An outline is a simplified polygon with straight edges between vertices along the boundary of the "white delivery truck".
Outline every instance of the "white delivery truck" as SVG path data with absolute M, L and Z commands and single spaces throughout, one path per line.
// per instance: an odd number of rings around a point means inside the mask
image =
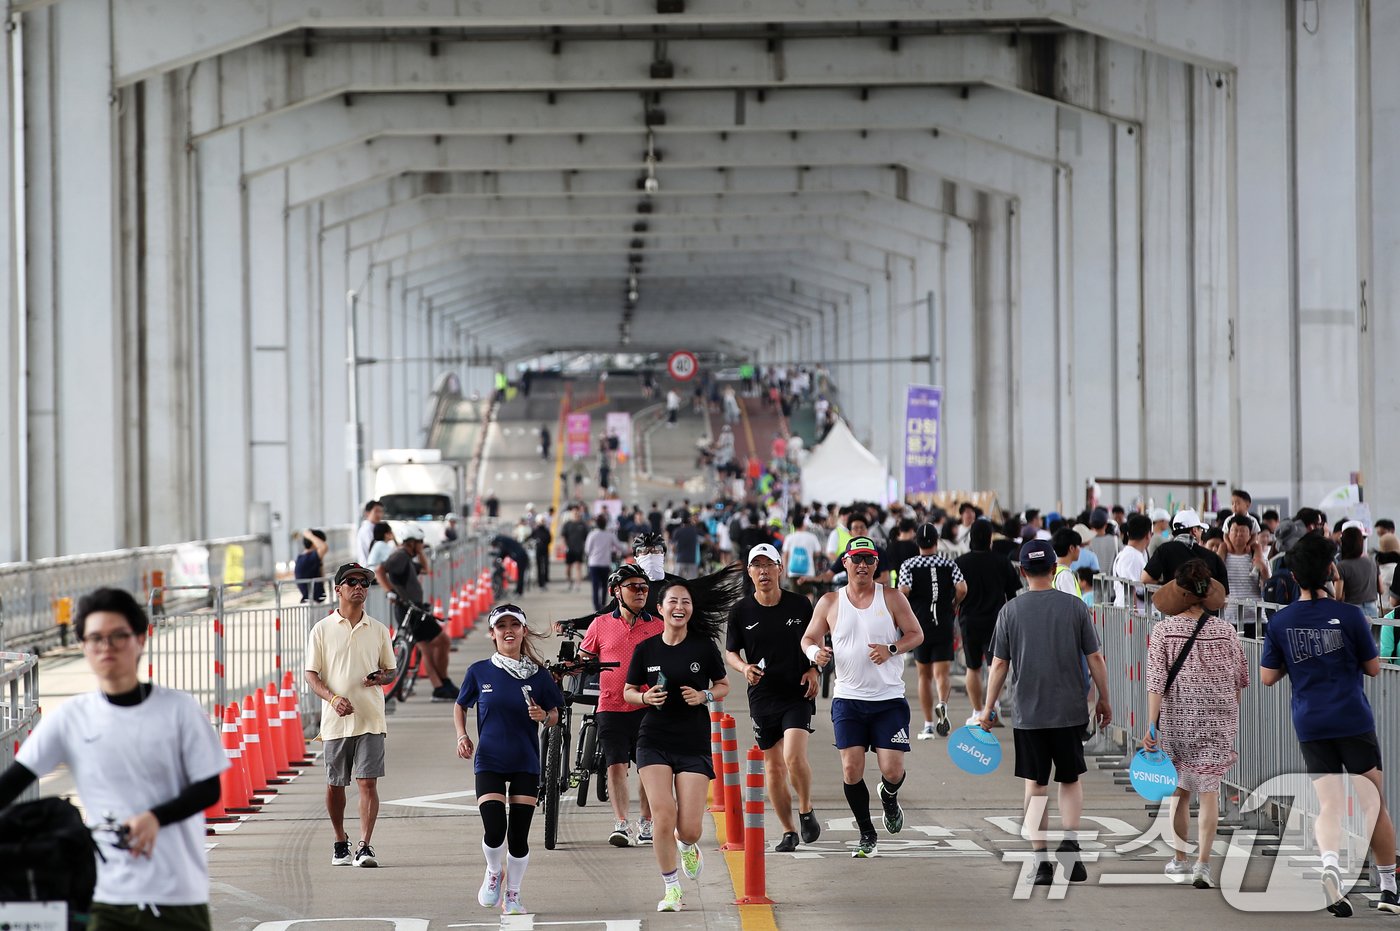
M 438 546 L 444 541 L 448 513 L 458 513 L 464 499 L 465 467 L 459 460 L 444 460 L 439 449 L 382 449 L 374 451 L 368 466 L 372 474 L 373 496 L 383 504 L 385 519 L 394 529 L 396 539 L 401 539 L 402 531 L 411 524 L 421 527 L 428 546 Z

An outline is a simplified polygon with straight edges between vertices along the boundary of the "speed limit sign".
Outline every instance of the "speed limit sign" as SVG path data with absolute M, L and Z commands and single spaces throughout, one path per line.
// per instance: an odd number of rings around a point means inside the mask
M 688 351 L 680 350 L 672 353 L 668 359 L 667 368 L 671 377 L 678 381 L 687 381 L 694 377 L 698 370 L 698 361 L 696 356 Z

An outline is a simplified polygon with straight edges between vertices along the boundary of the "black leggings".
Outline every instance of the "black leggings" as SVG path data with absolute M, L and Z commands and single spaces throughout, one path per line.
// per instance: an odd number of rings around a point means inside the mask
M 506 802 L 492 800 L 480 803 L 479 808 L 484 828 L 484 843 L 493 849 L 507 843 L 509 856 L 519 858 L 526 856 L 529 851 L 528 839 L 535 808 L 534 804 L 510 803 L 508 816 Z M 478 773 L 476 780 L 477 796 L 496 794 L 530 797 L 538 795 L 538 775 L 525 773 L 502 774 L 494 773 Z

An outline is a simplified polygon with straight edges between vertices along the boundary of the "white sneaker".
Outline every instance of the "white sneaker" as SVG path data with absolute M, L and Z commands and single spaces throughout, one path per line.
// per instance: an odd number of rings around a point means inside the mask
M 1194 868 L 1193 873 L 1193 886 L 1197 889 L 1209 889 L 1214 887 L 1214 883 L 1210 865 L 1206 863 L 1197 863 Z
M 503 912 L 506 915 L 524 915 L 529 913 L 520 900 L 520 892 L 507 892 Z
M 628 847 L 632 845 L 629 822 L 625 820 L 621 820 L 616 822 L 613 830 L 608 839 L 610 844 L 617 847 Z
M 925 724 L 922 730 L 918 733 L 917 738 L 919 740 L 930 740 L 935 738 L 934 727 L 932 724 Z
M 484 880 L 478 892 L 478 903 L 484 908 L 494 908 L 500 906 L 502 887 L 502 873 L 492 873 L 488 868 L 485 874 Z
M 640 819 L 637 823 L 637 829 L 636 842 L 638 846 L 653 845 L 653 822 L 649 819 Z
M 951 728 L 947 712 L 947 707 L 946 703 L 940 702 L 935 707 L 935 715 L 936 721 L 935 728 L 938 736 L 945 737 L 950 733 Z
M 1168 860 L 1164 868 L 1164 874 L 1175 883 L 1183 883 L 1194 874 L 1192 866 L 1187 860 L 1174 858 Z

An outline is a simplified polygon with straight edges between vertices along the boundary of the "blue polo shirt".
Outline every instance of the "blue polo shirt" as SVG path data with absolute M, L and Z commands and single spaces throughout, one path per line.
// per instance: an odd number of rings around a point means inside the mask
M 1362 664 L 1379 655 L 1367 620 L 1359 607 L 1330 599 L 1293 602 L 1268 621 L 1261 659 L 1261 667 L 1285 671 L 1291 683 L 1291 706 L 1296 735 L 1301 742 L 1368 734 L 1375 729 L 1373 714 L 1363 689 Z
M 525 680 L 518 679 L 486 659 L 473 664 L 466 673 L 456 703 L 466 709 L 477 706 L 478 734 L 474 759 L 474 772 L 540 774 L 540 766 L 538 725 L 529 716 L 523 686 L 529 685 L 534 702 L 547 710 L 563 706 L 563 696 L 550 673 L 542 668 Z

